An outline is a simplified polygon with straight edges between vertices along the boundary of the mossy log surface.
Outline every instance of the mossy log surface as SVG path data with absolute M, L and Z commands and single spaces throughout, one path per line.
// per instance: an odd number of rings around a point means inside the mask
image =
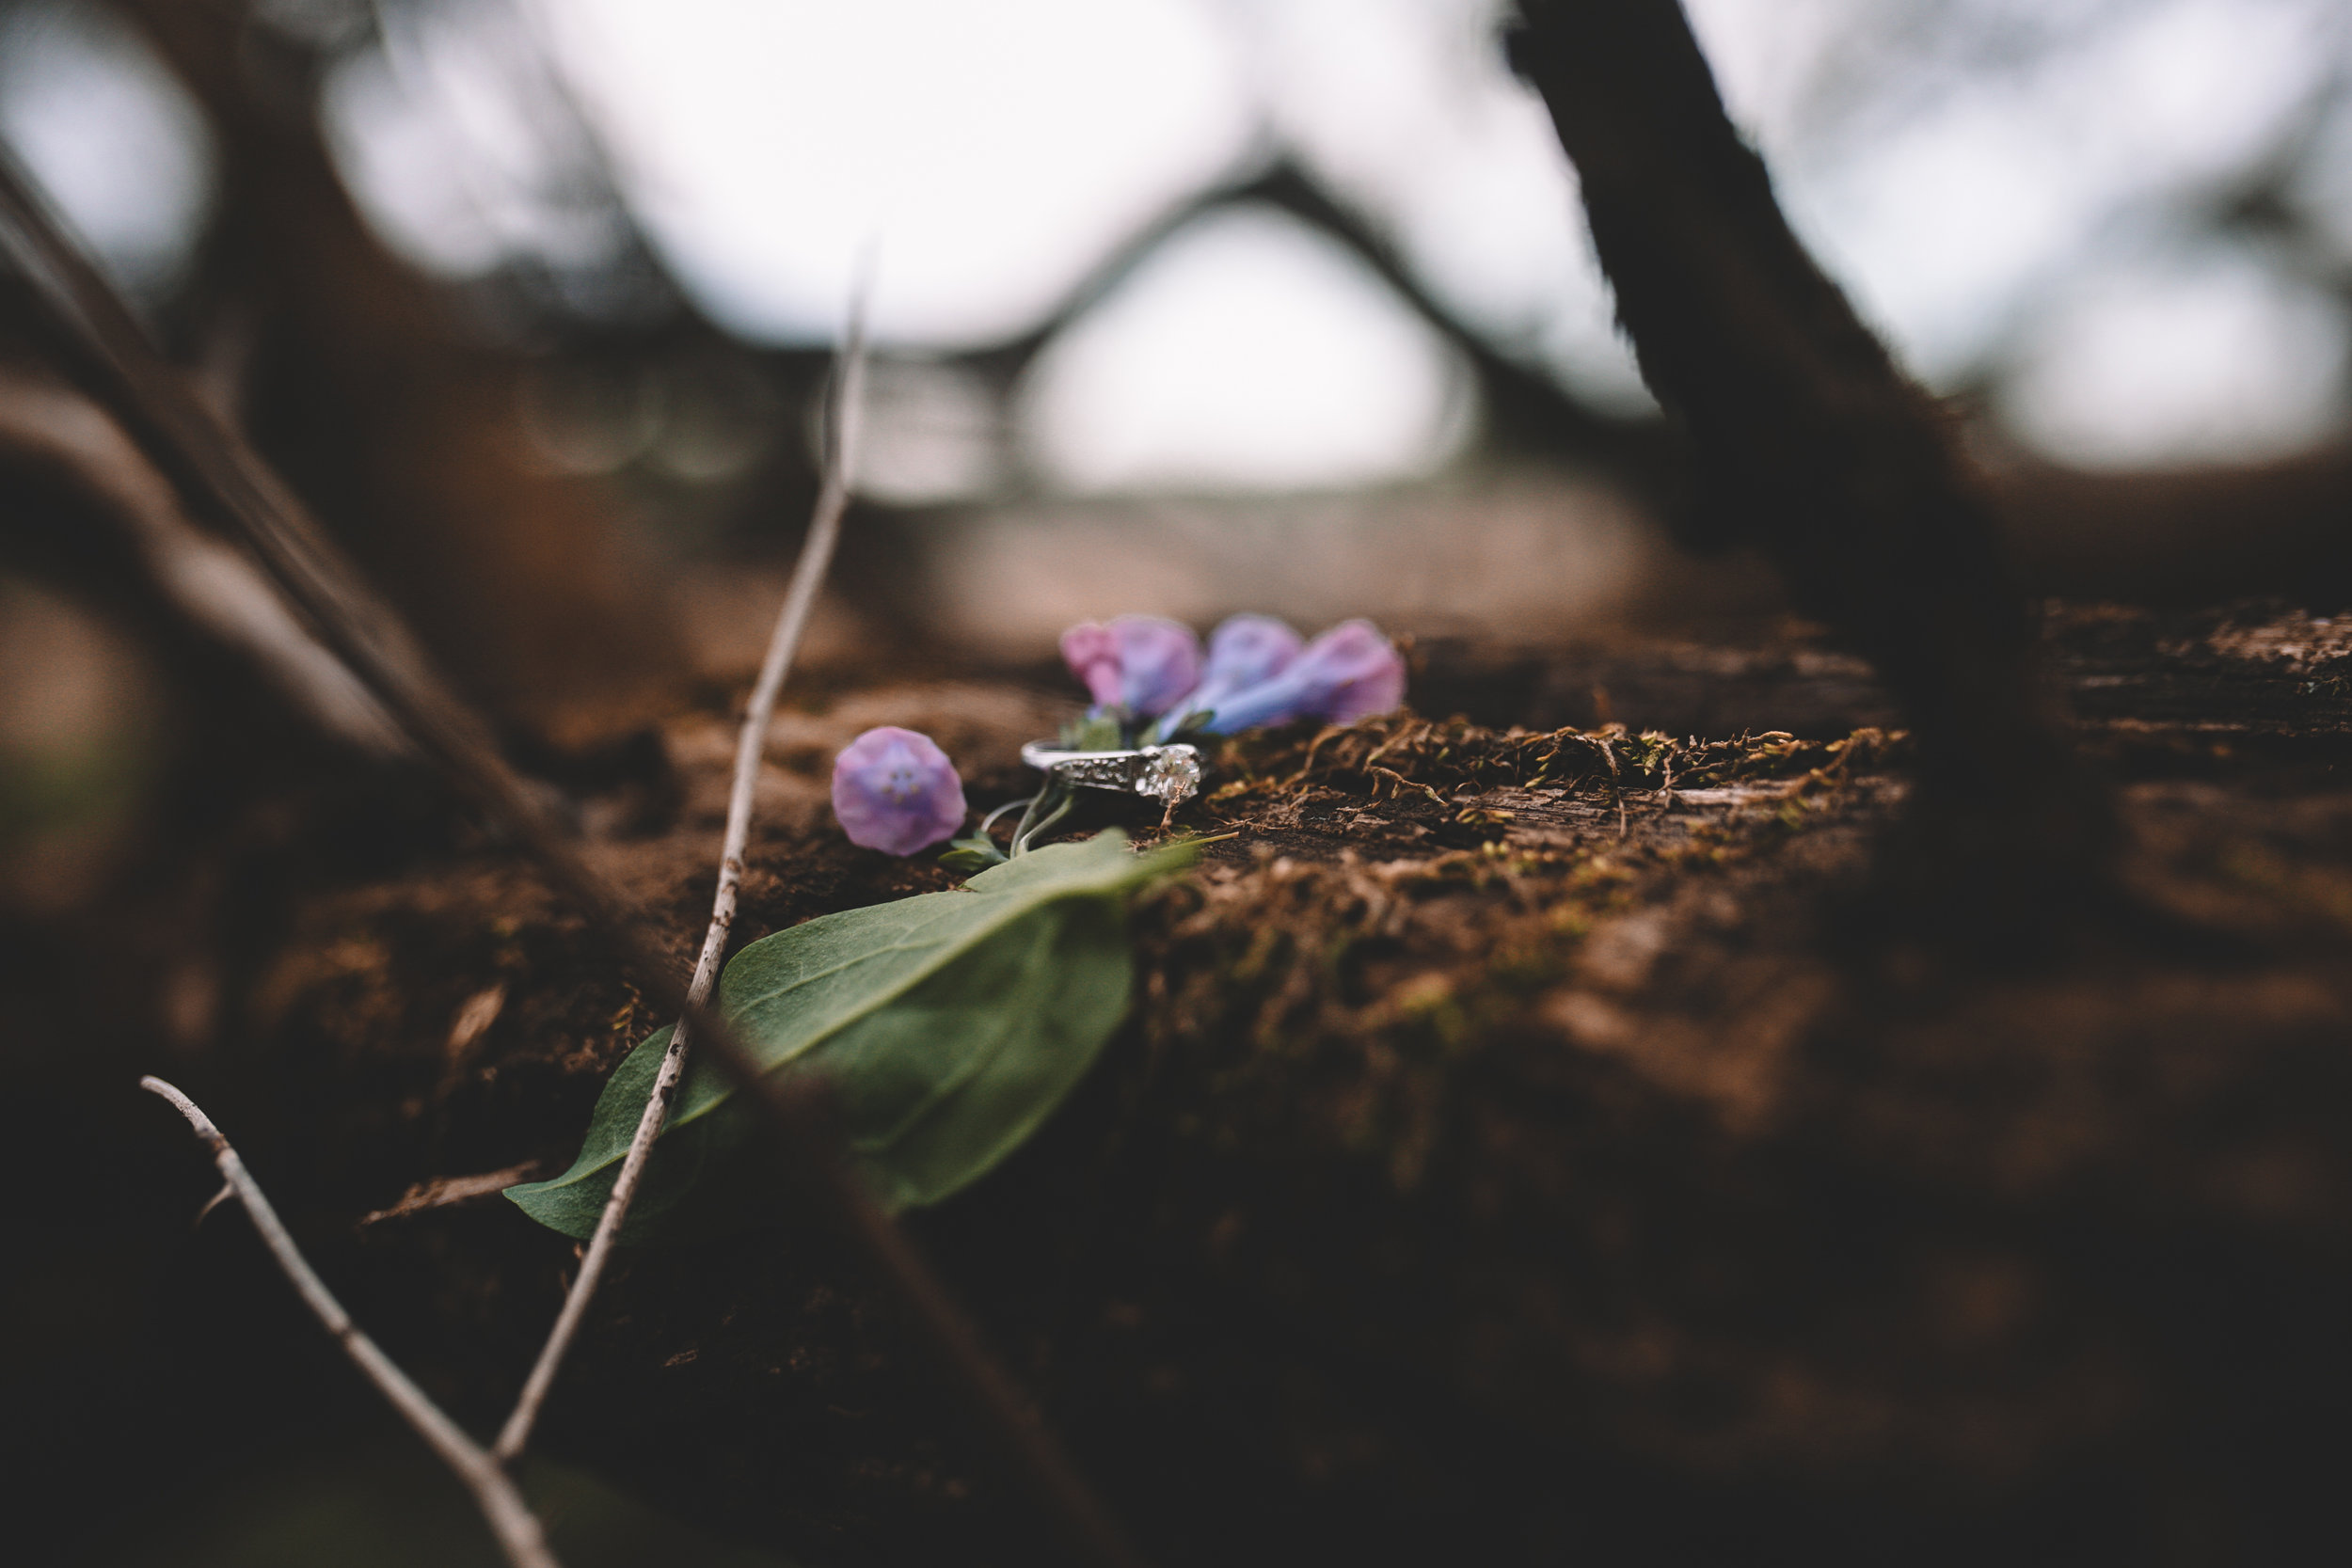
M 1180 829 L 1232 835 L 1136 911 L 1143 962 L 1135 1017 L 1071 1102 L 1007 1167 L 909 1226 L 1158 1561 L 2282 1561 L 2332 1532 L 2352 1397 L 2352 626 L 2245 606 L 2199 617 L 2060 609 L 2048 634 L 2087 747 L 2122 784 L 2127 908 L 2029 956 L 1991 959 L 1890 934 L 1870 888 L 1871 850 L 1902 802 L 1905 744 L 1854 663 L 1811 648 L 1641 648 L 1518 657 L 1440 649 L 1416 685 L 1423 705 L 1470 714 L 1226 742 Z M 530 875 L 492 845 L 454 841 L 386 868 L 303 880 L 235 981 L 209 1101 L 363 1320 L 478 1428 L 494 1424 L 558 1302 L 573 1248 L 493 1198 L 449 1202 L 432 1180 L 567 1163 L 605 1074 L 657 1020 Z M 1036 1562 L 1041 1544 L 888 1312 L 824 1237 L 790 1220 L 724 1243 L 630 1255 L 597 1302 L 541 1438 L 701 1523 L 817 1562 Z M 822 804 L 832 750 L 879 721 L 928 729 L 961 761 L 982 807 L 1020 792 L 1017 746 L 1060 716 L 1049 682 L 961 680 L 833 688 L 776 721 L 738 942 L 821 912 L 947 884 L 944 872 L 848 847 Z M 581 802 L 605 863 L 657 911 L 685 964 L 706 909 L 730 739 L 717 692 Z M 179 1251 L 158 1343 L 259 1360 L 295 1336 L 242 1243 L 213 1237 Z

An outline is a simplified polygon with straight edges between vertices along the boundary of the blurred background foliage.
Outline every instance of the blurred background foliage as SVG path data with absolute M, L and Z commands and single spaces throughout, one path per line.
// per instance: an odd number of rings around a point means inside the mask
M 238 41 L 237 82 L 195 87 L 150 35 L 92 0 L 13 0 L 0 59 L 0 126 L 125 283 L 161 312 L 186 301 L 237 176 L 203 101 L 223 89 L 290 96 L 268 112 L 309 117 L 375 238 L 461 299 L 471 335 L 548 364 L 529 389 L 533 455 L 549 467 L 699 488 L 739 477 L 793 421 L 715 362 L 804 352 L 831 341 L 861 253 L 880 250 L 876 325 L 895 368 L 865 483 L 878 499 L 911 503 L 1037 491 L 1318 489 L 1414 479 L 1479 455 L 1478 391 L 1443 339 L 1318 223 L 1250 200 L 1253 178 L 1294 166 L 1391 250 L 1454 325 L 1608 414 L 1645 412 L 1547 124 L 1491 47 L 1496 0 L 1042 0 L 996 5 L 490 0 L 262 0 Z M 1739 119 L 1768 154 L 1809 238 L 1932 385 L 1973 395 L 2002 432 L 2042 456 L 2104 467 L 2280 454 L 2330 433 L 2344 415 L 2345 271 L 2352 259 L 2352 24 L 2327 0 L 1693 0 L 1692 13 Z M 676 362 L 695 336 L 711 339 L 709 362 Z
M 876 503 L 912 509 L 1091 496 L 1323 494 L 1426 481 L 1592 434 L 1581 421 L 1499 420 L 1496 361 L 1530 372 L 1604 428 L 1649 413 L 1584 239 L 1568 170 L 1536 103 L 1492 48 L 1496 0 L 1030 0 L 1018 4 L 580 0 L 262 0 L 251 8 L 13 0 L 0 58 L 0 127 L 119 277 L 195 352 L 296 301 L 235 297 L 240 281 L 318 221 L 246 190 L 265 144 L 313 137 L 372 239 L 432 289 L 450 334 L 514 366 L 519 458 L 541 471 L 612 483 L 629 522 L 662 553 L 691 553 L 790 516 L 767 487 L 803 466 L 810 362 L 834 335 L 861 255 L 876 256 L 875 327 L 885 351 L 862 484 Z M 2327 0 L 1695 0 L 1692 9 L 1738 117 L 1770 156 L 1802 228 L 1921 374 L 1979 414 L 1988 436 L 2051 462 L 2106 469 L 2281 457 L 2329 437 L 2344 420 L 2352 235 L 2352 20 Z

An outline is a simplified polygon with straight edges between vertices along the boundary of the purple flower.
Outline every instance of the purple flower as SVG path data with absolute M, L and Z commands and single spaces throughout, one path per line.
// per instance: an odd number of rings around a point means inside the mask
M 1089 622 L 1071 626 L 1061 636 L 1060 648 L 1072 672 L 1087 686 L 1098 708 L 1121 708 L 1135 717 L 1156 717 L 1199 683 L 1200 654 L 1198 639 L 1188 627 L 1163 617 L 1122 614 L 1105 625 Z
M 1341 624 L 1317 637 L 1274 676 L 1220 701 L 1207 728 L 1214 733 L 1227 734 L 1309 718 L 1343 725 L 1394 708 L 1404 700 L 1404 662 L 1389 641 L 1370 622 L 1359 619 Z
M 1279 673 L 1299 655 L 1304 639 L 1286 623 L 1273 617 L 1246 613 L 1231 616 L 1211 634 L 1201 684 L 1170 708 L 1158 730 L 1163 740 L 1176 733 L 1189 717 L 1213 713 L 1237 694 Z
M 951 762 L 936 744 L 922 734 L 896 726 L 881 726 L 863 733 L 839 753 L 834 766 L 831 793 L 834 813 L 853 844 L 904 856 L 952 836 L 965 820 L 966 805 L 960 780 Z

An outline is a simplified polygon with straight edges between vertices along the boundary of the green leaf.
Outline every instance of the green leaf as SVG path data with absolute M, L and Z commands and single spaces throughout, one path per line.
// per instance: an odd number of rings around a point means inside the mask
M 961 888 L 818 918 L 749 945 L 725 967 L 717 1004 L 768 1072 L 823 1072 L 840 1101 L 851 1150 L 878 1199 L 890 1209 L 937 1202 L 979 1178 L 1021 1144 L 1073 1087 L 1125 1014 L 1134 961 L 1125 928 L 1125 900 L 1140 884 L 1194 858 L 1188 846 L 1136 856 L 1115 830 L 1085 842 L 1049 846 L 977 874 Z M 623 1240 L 708 1234 L 735 1227 L 759 1213 L 774 1179 L 759 1167 L 762 1132 L 715 1069 L 693 1063 L 623 1230 Z M 662 1029 L 631 1053 L 605 1087 L 575 1165 L 555 1180 L 508 1189 L 507 1196 L 543 1224 L 576 1238 L 592 1234 L 644 1105 L 672 1031 Z
M 971 874 L 1007 862 L 1010 857 L 988 835 L 975 834 L 952 841 L 949 848 L 939 856 L 939 863 L 949 870 Z
M 1204 708 L 1188 710 L 1162 721 L 1156 733 L 1157 743 L 1166 744 L 1190 737 L 1200 738 L 1215 721 L 1216 710 Z
M 1125 749 L 1128 744 L 1122 724 L 1122 709 L 1097 713 L 1091 712 L 1079 719 L 1066 722 L 1061 728 L 1059 738 L 1063 749 L 1080 751 L 1104 751 Z

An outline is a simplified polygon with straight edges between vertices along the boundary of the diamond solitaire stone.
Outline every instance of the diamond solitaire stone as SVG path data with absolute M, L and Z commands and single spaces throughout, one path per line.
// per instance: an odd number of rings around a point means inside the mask
M 1196 750 L 1188 744 L 1159 748 L 1146 748 L 1146 761 L 1134 784 L 1136 792 L 1160 800 L 1169 808 L 1196 794 L 1203 774 Z

